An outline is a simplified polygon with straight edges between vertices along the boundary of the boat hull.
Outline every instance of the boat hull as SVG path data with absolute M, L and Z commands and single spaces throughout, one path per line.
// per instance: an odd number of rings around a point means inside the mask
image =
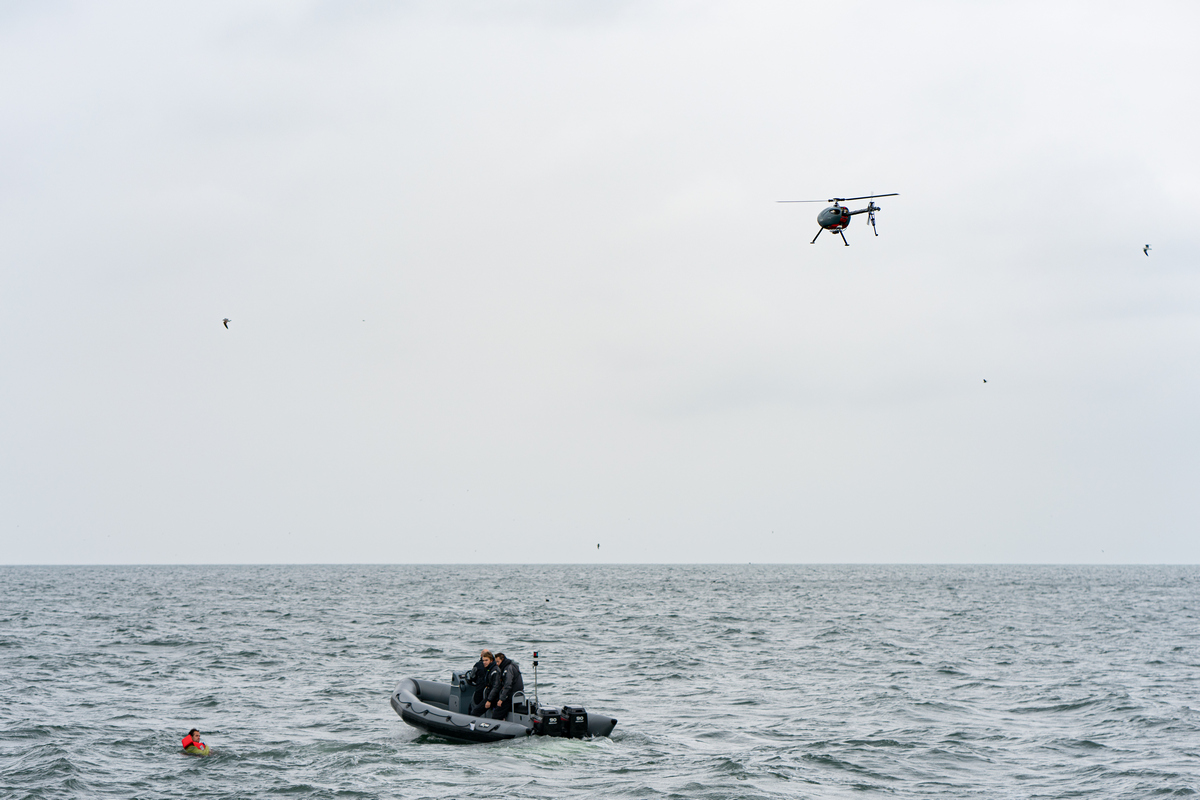
M 450 685 L 406 678 L 393 691 L 390 701 L 393 708 L 407 724 L 430 733 L 454 740 L 469 742 L 490 742 L 527 736 L 532 729 L 516 722 L 481 718 L 443 707 L 441 686 L 448 690 Z

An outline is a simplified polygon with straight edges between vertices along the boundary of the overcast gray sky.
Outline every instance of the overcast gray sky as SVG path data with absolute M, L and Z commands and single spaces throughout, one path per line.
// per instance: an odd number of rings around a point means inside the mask
M 1200 202 L 1200 6 L 1190 3 L 237 2 L 3 3 L 0 18 L 0 563 L 440 562 L 1200 562 Z M 827 234 L 810 246 L 821 206 L 774 202 L 899 191 L 881 202 L 877 239 L 856 217 L 845 246 Z

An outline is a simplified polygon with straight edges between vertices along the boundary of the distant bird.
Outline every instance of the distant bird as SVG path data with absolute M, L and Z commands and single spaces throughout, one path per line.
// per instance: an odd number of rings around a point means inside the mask
M 988 382 L 987 379 L 983 379 L 983 383 L 987 384 L 986 383 Z
M 228 317 L 223 319 L 223 324 L 226 329 L 228 329 L 229 325 L 227 324 L 231 321 Z
M 597 545 L 597 549 L 600 549 L 600 545 L 599 542 Z
M 1152 247 L 1148 244 L 1146 244 L 1143 249 L 1144 254 L 1147 256 L 1149 255 L 1149 251 Z

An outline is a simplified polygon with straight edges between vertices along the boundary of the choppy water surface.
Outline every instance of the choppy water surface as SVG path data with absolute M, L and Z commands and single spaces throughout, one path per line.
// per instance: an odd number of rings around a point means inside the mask
M 238 797 L 522 798 L 1137 797 L 1194 794 L 1200 787 L 1200 568 L 1189 567 L 656 566 L 522 567 L 257 566 L 253 567 L 0 567 L 0 797 Z M 521 664 L 531 689 L 530 650 L 542 651 L 541 701 L 578 703 L 620 718 L 614 738 L 586 742 L 537 738 L 487 745 L 453 745 L 406 727 L 388 706 L 388 693 L 402 675 L 440 679 L 471 664 L 480 646 L 502 649 Z M 215 754 L 199 759 L 178 754 L 178 739 L 192 726 L 200 728 Z

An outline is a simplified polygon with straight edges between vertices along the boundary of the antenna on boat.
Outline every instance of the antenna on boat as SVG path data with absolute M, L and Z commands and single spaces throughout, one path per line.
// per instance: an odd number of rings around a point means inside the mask
M 534 682 L 534 704 L 536 708 L 538 704 L 537 683 L 538 651 L 533 651 Z

